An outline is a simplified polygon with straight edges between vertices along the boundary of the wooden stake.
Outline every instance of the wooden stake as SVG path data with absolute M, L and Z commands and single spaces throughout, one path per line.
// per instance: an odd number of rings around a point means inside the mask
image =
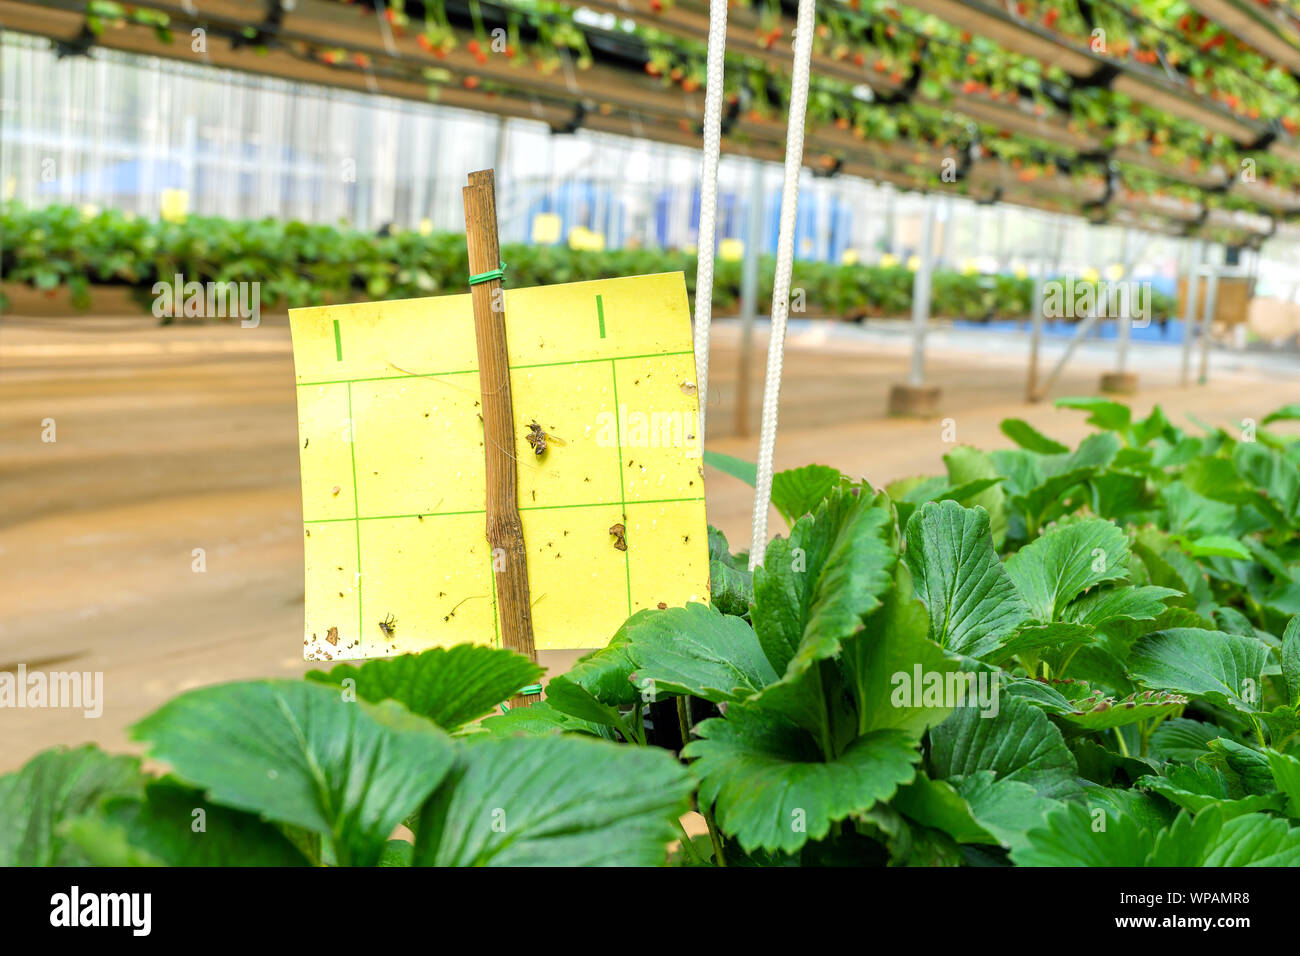
M 517 500 L 516 444 L 508 358 L 503 294 L 500 279 L 491 279 L 471 286 L 479 368 L 486 457 L 486 534 L 492 553 L 502 645 L 536 660 L 525 546 Z M 470 275 L 478 275 L 498 269 L 500 265 L 493 169 L 470 173 L 463 194 Z M 526 706 L 541 698 L 538 694 L 512 697 L 511 706 Z

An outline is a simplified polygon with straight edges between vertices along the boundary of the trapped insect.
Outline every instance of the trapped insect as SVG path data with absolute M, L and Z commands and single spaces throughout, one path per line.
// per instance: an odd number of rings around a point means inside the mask
M 397 625 L 397 619 L 390 613 L 382 620 L 377 623 L 383 633 L 390 638 L 394 635 Z
M 554 435 L 547 432 L 535 420 L 529 424 L 530 432 L 525 438 L 533 448 L 535 455 L 542 456 L 548 449 L 548 443 L 552 443 L 558 446 L 565 446 L 565 441 Z

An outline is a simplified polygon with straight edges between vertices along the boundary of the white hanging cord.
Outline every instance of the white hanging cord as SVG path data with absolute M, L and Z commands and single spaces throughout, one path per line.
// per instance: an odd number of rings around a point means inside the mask
M 762 564 L 767 541 L 768 508 L 770 502 L 777 417 L 794 250 L 799 178 L 802 166 L 805 118 L 809 86 L 809 75 L 814 29 L 815 0 L 799 0 L 796 30 L 778 245 L 760 439 L 749 564 L 751 570 Z
M 728 0 L 711 0 L 707 60 L 705 111 L 703 129 L 703 155 L 701 177 L 701 203 L 698 236 L 694 345 L 699 410 L 698 449 L 704 447 L 706 410 L 708 398 L 708 366 L 715 251 L 717 195 L 723 97 L 724 59 L 727 30 Z

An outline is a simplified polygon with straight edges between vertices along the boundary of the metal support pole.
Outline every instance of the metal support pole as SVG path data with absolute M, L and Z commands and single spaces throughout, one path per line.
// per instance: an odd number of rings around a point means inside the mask
M 1203 317 L 1201 325 L 1201 350 L 1198 382 L 1203 385 L 1208 381 L 1208 361 L 1211 327 L 1217 308 L 1218 284 L 1220 269 L 1219 264 L 1211 264 L 1209 267 Z
M 738 435 L 748 435 L 748 410 L 751 373 L 753 329 L 757 312 L 757 294 L 764 211 L 763 164 L 755 159 L 751 165 L 751 180 L 749 214 L 747 219 L 741 282 L 741 340 L 738 361 L 738 371 L 735 416 L 735 430 Z
M 1026 390 L 1026 402 L 1037 402 L 1043 397 L 1038 385 L 1039 359 L 1044 321 L 1043 300 L 1043 290 L 1049 274 L 1059 274 L 1064 250 L 1067 223 L 1064 217 L 1056 216 L 1049 220 L 1055 227 L 1055 240 L 1049 244 L 1046 233 L 1048 229 L 1044 229 L 1043 243 L 1031 306 L 1031 337 L 1029 363 Z M 1053 268 L 1048 268 L 1049 256 Z
M 922 223 L 918 268 L 915 274 L 912 295 L 912 330 L 913 342 L 911 368 L 908 381 L 911 386 L 921 386 L 924 382 L 924 350 L 926 331 L 930 310 L 931 278 L 933 259 L 932 243 L 935 214 L 934 200 L 928 196 L 924 198 L 926 208 Z
M 1061 373 L 1080 344 L 1091 332 L 1098 320 L 1098 314 L 1095 309 L 1093 313 L 1084 318 L 1079 324 L 1073 337 L 1068 344 L 1066 350 L 1044 382 L 1038 393 L 1040 399 L 1047 391 Z
M 1125 370 L 1129 347 L 1132 322 L 1131 310 L 1127 307 L 1118 318 L 1116 366 L 1116 372 L 1122 374 Z M 1140 252 L 1132 254 L 1133 244 L 1132 228 L 1127 228 L 1124 233 L 1121 261 L 1124 269 L 1124 278 L 1126 282 L 1136 263 L 1130 260 L 1130 254 L 1135 261 Z M 1121 297 L 1116 296 L 1117 301 L 1121 301 Z
M 1043 292 L 1046 279 L 1049 253 L 1047 237 L 1050 228 L 1047 221 L 1043 220 L 1040 224 L 1041 242 L 1035 278 L 1032 288 L 1030 310 L 1031 326 L 1030 349 L 1026 390 L 1026 401 L 1034 402 L 1037 385 L 1038 368 L 1044 316 L 1043 311 Z M 1062 229 L 1058 222 L 1056 230 Z
M 1200 265 L 1204 252 L 1202 239 L 1193 240 L 1189 257 L 1183 324 L 1183 337 L 1181 357 L 1181 371 L 1180 384 L 1185 387 L 1189 384 L 1190 361 L 1193 338 L 1197 327 L 1197 315 L 1200 283 L 1199 278 Z

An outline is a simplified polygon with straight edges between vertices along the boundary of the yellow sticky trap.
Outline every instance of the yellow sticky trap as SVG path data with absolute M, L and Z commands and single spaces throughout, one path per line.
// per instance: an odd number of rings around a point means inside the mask
M 297 383 L 306 569 L 304 658 L 315 661 L 377 657 L 466 642 L 499 645 L 493 559 L 486 537 L 485 455 L 473 313 L 469 294 L 290 310 Z M 536 647 L 542 649 L 602 647 L 635 610 L 709 600 L 709 572 L 694 360 L 684 276 L 674 273 L 505 291 L 504 296 L 514 415 L 519 508 L 524 529 Z
M 603 233 L 593 231 L 579 225 L 571 230 L 569 236 L 569 246 L 573 249 L 587 251 L 603 251 L 605 246 L 605 239 Z
M 533 244 L 549 245 L 557 242 L 561 239 L 562 223 L 560 217 L 552 213 L 538 213 L 533 216 L 531 236 Z
M 744 244 L 742 240 L 734 238 L 723 238 L 718 245 L 718 257 L 725 261 L 739 261 L 743 258 L 744 250 Z
M 175 223 L 183 223 L 188 215 L 190 197 L 188 191 L 181 189 L 164 189 L 161 194 L 160 203 L 160 217 L 165 221 Z

